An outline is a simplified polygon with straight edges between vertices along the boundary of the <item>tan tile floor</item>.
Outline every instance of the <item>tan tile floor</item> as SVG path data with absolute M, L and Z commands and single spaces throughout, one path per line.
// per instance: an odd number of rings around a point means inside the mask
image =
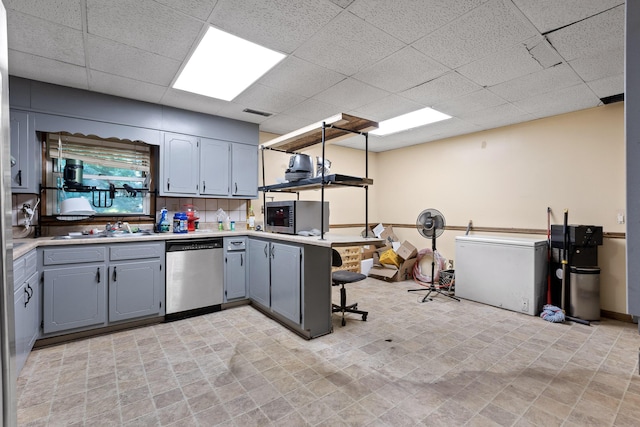
M 102 336 L 36 350 L 31 354 L 18 380 L 19 424 L 26 426 L 151 426 L 162 425 L 187 426 L 344 426 L 513 426 L 640 426 L 640 379 L 637 366 L 640 341 L 637 326 L 605 319 L 597 325 L 553 324 L 537 318 L 463 300 L 459 303 L 438 295 L 433 302 L 420 303 L 420 295 L 405 291 L 416 286 L 410 282 L 391 284 L 369 279 L 349 286 L 348 297 L 370 313 L 366 323 L 354 314 L 343 328 L 334 314 L 334 333 L 307 342 L 248 306 L 189 319 Z

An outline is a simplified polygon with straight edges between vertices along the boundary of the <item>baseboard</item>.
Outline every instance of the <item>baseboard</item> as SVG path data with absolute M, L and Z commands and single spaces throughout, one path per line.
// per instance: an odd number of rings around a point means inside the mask
M 603 317 L 628 323 L 635 323 L 633 320 L 633 316 L 629 314 L 619 313 L 611 311 L 605 310 L 601 310 L 601 317 Z

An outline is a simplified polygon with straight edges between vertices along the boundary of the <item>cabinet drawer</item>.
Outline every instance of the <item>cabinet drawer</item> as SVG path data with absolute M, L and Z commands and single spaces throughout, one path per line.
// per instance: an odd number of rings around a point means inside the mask
M 29 277 L 37 271 L 37 252 L 38 251 L 34 250 L 24 256 L 25 260 L 25 273 L 26 277 Z
M 114 245 L 109 248 L 109 260 L 126 260 L 150 258 L 161 258 L 164 254 L 164 242 L 162 243 L 127 243 Z
M 57 265 L 104 261 L 106 258 L 106 247 L 102 246 L 76 246 L 67 248 L 45 249 L 43 251 L 43 265 Z
M 26 273 L 26 258 L 27 257 L 23 256 L 13 261 L 13 266 L 14 288 L 14 293 L 21 286 L 26 278 L 27 278 Z
M 37 271 L 37 252 L 33 250 L 27 254 L 20 257 L 13 262 L 14 285 L 14 291 L 18 289 L 24 282 L 29 277 Z

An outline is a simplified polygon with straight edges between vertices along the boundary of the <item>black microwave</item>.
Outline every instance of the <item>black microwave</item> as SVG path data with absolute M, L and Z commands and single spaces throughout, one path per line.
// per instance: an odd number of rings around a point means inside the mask
M 329 229 L 329 202 L 309 201 L 292 200 L 288 201 L 267 202 L 265 209 L 265 231 L 289 234 L 297 234 L 302 231 L 310 231 L 314 229 L 328 231 Z M 324 218 L 321 217 L 324 211 Z

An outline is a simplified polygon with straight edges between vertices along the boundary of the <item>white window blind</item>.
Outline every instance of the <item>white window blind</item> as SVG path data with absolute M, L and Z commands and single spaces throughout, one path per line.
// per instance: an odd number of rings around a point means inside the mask
M 150 172 L 150 147 L 144 143 L 133 141 L 94 139 L 89 137 L 66 134 L 48 134 L 47 141 L 47 148 L 49 159 L 74 159 L 98 165 L 146 172 Z

